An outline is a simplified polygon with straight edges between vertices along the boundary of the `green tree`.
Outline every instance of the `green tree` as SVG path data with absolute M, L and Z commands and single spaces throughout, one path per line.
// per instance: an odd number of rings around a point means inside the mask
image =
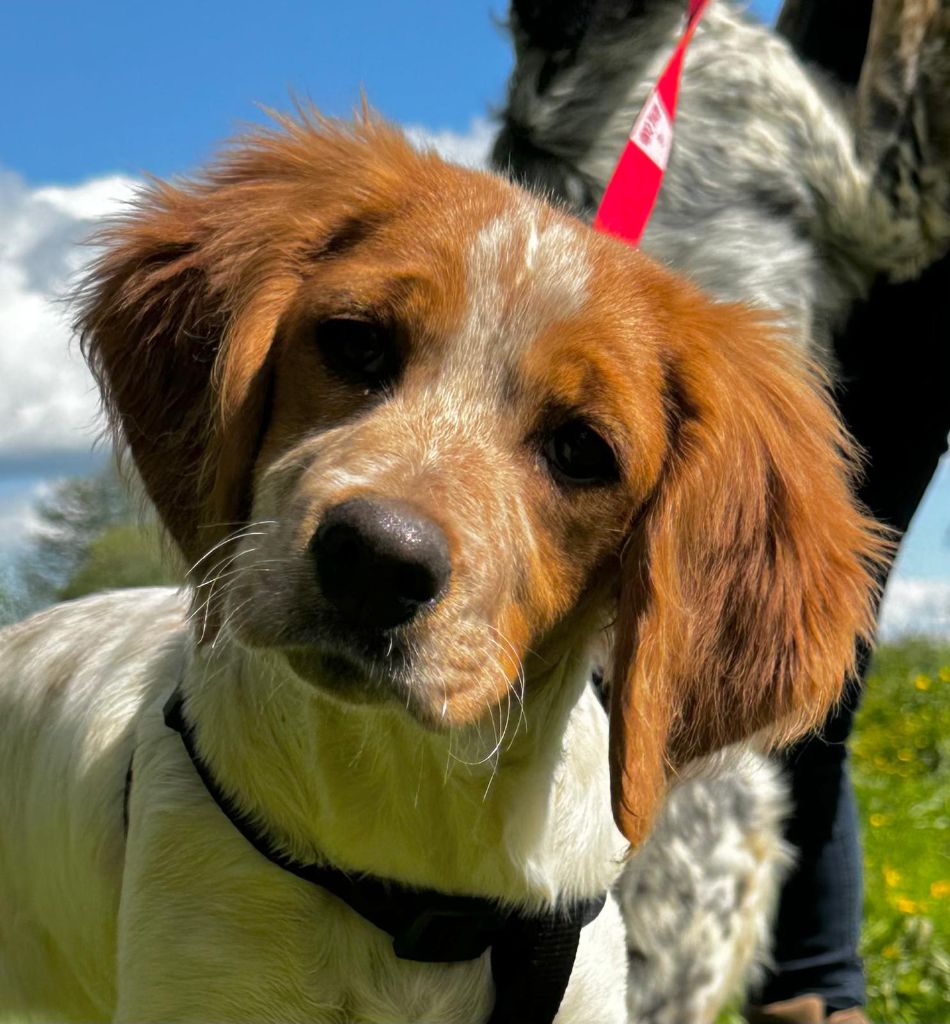
M 159 528 L 155 523 L 146 524 L 132 523 L 117 523 L 108 527 L 91 541 L 86 550 L 85 556 L 58 593 L 60 599 L 71 599 L 102 590 L 179 583 L 182 576 L 164 555 Z
M 93 477 L 69 478 L 56 485 L 50 494 L 38 503 L 36 513 L 39 524 L 15 570 L 16 583 L 8 589 L 11 602 L 22 615 L 59 600 L 76 597 L 103 589 L 151 585 L 179 581 L 183 575 L 173 559 L 165 556 L 157 519 L 111 465 Z M 0 615 L 5 610 L 0 600 Z
M 3 578 L 0 582 L 0 627 L 15 621 L 20 617 L 20 607 L 8 580 Z

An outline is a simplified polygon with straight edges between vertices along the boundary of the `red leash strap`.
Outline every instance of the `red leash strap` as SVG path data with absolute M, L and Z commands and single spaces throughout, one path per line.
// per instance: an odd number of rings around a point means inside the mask
M 638 116 L 627 142 L 605 191 L 594 221 L 595 229 L 615 236 L 636 246 L 640 242 L 659 192 L 672 145 L 673 128 L 683 62 L 686 50 L 709 0 L 689 0 L 687 23 L 680 41 Z

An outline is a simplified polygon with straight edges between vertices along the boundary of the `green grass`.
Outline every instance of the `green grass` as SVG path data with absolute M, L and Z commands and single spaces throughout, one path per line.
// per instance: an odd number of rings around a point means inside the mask
M 950 647 L 917 641 L 879 648 L 869 679 L 852 746 L 854 774 L 864 831 L 866 885 L 866 923 L 863 940 L 869 983 L 869 1012 L 873 1020 L 893 1024 L 946 1024 L 950 1019 Z
M 868 976 L 869 1015 L 876 1024 L 950 1024 L 950 646 L 911 640 L 877 649 L 851 744 L 853 771 L 863 829 L 866 902 L 862 948 Z M 734 1010 L 721 1015 L 719 1024 L 741 1024 L 742 1018 Z

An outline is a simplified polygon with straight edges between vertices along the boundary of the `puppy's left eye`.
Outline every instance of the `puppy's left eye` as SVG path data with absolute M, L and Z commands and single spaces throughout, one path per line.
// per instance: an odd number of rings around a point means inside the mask
M 400 360 L 398 350 L 390 330 L 383 325 L 374 322 L 334 317 L 319 324 L 316 330 L 316 339 L 322 355 L 331 370 L 348 381 L 376 389 L 391 383 L 398 373 Z
M 576 419 L 562 424 L 546 440 L 543 447 L 543 453 L 554 476 L 568 485 L 587 486 L 617 482 L 620 472 L 615 454 L 606 440 L 584 421 Z

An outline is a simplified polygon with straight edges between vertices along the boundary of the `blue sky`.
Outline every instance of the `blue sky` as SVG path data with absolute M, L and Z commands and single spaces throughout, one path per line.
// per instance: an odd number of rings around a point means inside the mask
M 0 18 L 0 95 L 5 96 L 0 162 L 34 183 L 71 182 L 106 172 L 170 174 L 191 168 L 207 157 L 216 142 L 247 120 L 262 118 L 255 103 L 286 109 L 290 93 L 311 97 L 328 114 L 347 114 L 358 100 L 361 85 L 374 105 L 395 121 L 462 131 L 500 100 L 512 56 L 500 24 L 506 0 L 478 3 L 465 0 L 353 0 L 347 4 L 322 0 L 230 0 L 162 0 L 157 4 L 132 0 L 25 0 L 4 4 Z M 776 9 L 777 0 L 751 4 L 765 14 Z
M 500 24 L 507 0 L 362 0 L 348 4 L 317 0 L 229 0 L 162 0 L 161 4 L 132 0 L 23 0 L 0 5 L 0 95 L 4 96 L 0 145 L 0 554 L 22 531 L 17 527 L 44 481 L 62 474 L 69 466 L 88 469 L 93 397 L 80 363 L 66 354 L 68 332 L 60 310 L 49 298 L 81 260 L 76 243 L 106 208 L 106 195 L 123 196 L 145 172 L 168 176 L 193 169 L 244 122 L 264 119 L 256 104 L 286 109 L 292 94 L 309 98 L 329 114 L 347 115 L 359 100 L 361 86 L 372 104 L 395 121 L 465 137 L 487 133 L 483 120 L 501 100 L 512 52 Z M 939 485 L 922 509 L 902 559 L 901 571 L 910 578 L 950 581 L 950 467 L 943 465 Z M 751 4 L 765 18 L 774 14 L 778 0 Z M 78 441 L 69 440 L 75 423 L 88 428 Z M 27 370 L 23 354 L 46 353 Z
M 248 119 L 261 118 L 255 103 L 286 109 L 290 92 L 310 97 L 329 114 L 347 114 L 358 101 L 361 84 L 373 104 L 395 121 L 461 130 L 501 99 L 511 49 L 498 26 L 505 5 L 441 0 L 357 0 L 345 4 L 320 0 L 230 0 L 163 0 L 159 3 L 112 0 L 79 3 L 31 0 L 4 5 L 0 21 L 0 95 L 6 96 L 1 159 L 33 182 L 64 182 L 103 172 L 170 174 L 194 166 L 207 156 L 214 142 Z

